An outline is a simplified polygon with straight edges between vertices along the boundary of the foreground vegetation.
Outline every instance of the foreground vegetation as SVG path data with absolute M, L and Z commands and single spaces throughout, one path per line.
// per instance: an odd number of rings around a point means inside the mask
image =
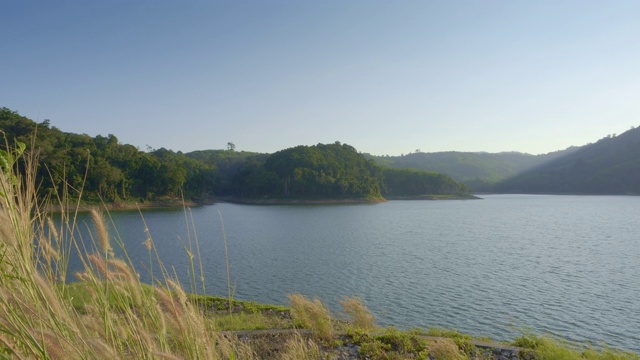
M 301 295 L 291 295 L 289 308 L 237 301 L 231 298 L 216 298 L 197 294 L 205 289 L 196 279 L 201 279 L 197 247 L 190 239 L 185 243 L 186 255 L 192 260 L 190 295 L 167 269 L 148 266 L 154 282 L 150 285 L 141 283 L 129 259 L 116 257 L 113 248 L 122 246 L 123 240 L 109 233 L 104 215 L 95 209 L 91 212 L 94 230 L 90 239 L 77 239 L 75 213 L 63 210 L 60 222 L 54 222 L 46 211 L 35 187 L 36 160 L 32 154 L 19 161 L 25 146 L 0 151 L 0 359 L 324 359 L 350 354 L 351 358 L 386 359 L 441 359 L 488 358 L 491 354 L 476 349 L 470 337 L 453 331 L 400 331 L 394 328 L 380 329 L 361 300 L 356 298 L 345 298 L 341 303 L 345 315 L 337 318 L 317 299 L 310 300 Z M 521 353 L 521 357 L 546 359 L 638 359 L 637 355 L 613 351 L 577 350 L 543 337 L 530 336 L 517 339 L 515 344 L 531 350 Z M 78 282 L 66 283 L 70 251 L 78 252 L 85 269 L 75 274 Z M 282 333 L 271 331 L 258 336 L 237 330 L 284 329 Z M 152 237 L 145 242 L 150 258 L 157 257 Z M 60 206 L 66 205 L 65 199 L 58 199 Z

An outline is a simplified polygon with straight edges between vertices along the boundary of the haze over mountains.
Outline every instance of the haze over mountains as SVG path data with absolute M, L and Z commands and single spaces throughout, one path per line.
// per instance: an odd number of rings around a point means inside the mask
M 421 193 L 455 193 L 462 190 L 454 182 L 463 183 L 474 192 L 579 194 L 640 194 L 640 128 L 633 128 L 618 136 L 609 135 L 591 144 L 541 155 L 533 155 L 515 152 L 491 153 L 449 152 L 427 153 L 417 152 L 401 156 L 376 156 L 358 153 L 356 149 L 338 142 L 333 145 L 301 146 L 269 154 L 230 150 L 202 150 L 185 154 L 161 148 L 146 153 L 130 145 L 122 145 L 114 135 L 92 137 L 85 135 L 64 132 L 45 122 L 39 124 L 7 108 L 0 108 L 0 128 L 10 141 L 15 138 L 29 144 L 31 135 L 38 125 L 37 140 L 43 174 L 59 168 L 74 181 L 82 181 L 89 149 L 91 169 L 85 188 L 108 200 L 125 199 L 131 197 L 147 198 L 167 194 L 176 194 L 181 188 L 194 196 L 205 194 L 245 194 L 258 197 L 260 192 L 269 187 L 268 194 L 277 194 L 279 190 L 289 188 L 275 185 L 278 181 L 290 184 L 288 179 L 304 179 L 300 186 L 301 195 L 335 195 L 337 190 L 345 194 L 349 193 L 346 189 L 358 189 L 357 196 L 376 197 L 379 190 L 391 196 L 405 196 L 409 188 L 412 196 Z M 270 157 L 289 152 L 293 155 L 286 159 L 291 174 L 278 173 L 280 178 L 276 180 L 277 171 L 266 166 Z M 361 183 L 365 176 L 359 179 L 355 170 L 377 177 L 378 183 L 387 185 L 373 192 Z M 369 166 L 368 170 L 361 166 L 364 162 L 355 159 L 360 157 L 372 160 L 382 168 Z M 346 180 L 342 186 L 334 185 Z M 440 178 L 437 173 L 448 175 Z
M 640 194 L 640 128 L 633 128 L 618 136 L 609 135 L 594 143 L 541 155 L 533 155 L 515 152 L 491 153 L 450 152 L 424 153 L 418 152 L 400 156 L 381 156 L 365 155 L 382 165 L 394 168 L 413 168 L 444 173 L 456 180 L 464 183 L 476 192 L 582 194 Z
M 594 143 L 586 145 L 570 153 L 547 162 L 496 184 L 493 191 L 502 192 L 552 193 L 599 194 L 640 194 L 640 128 L 635 128 L 617 136 L 607 136 Z
M 366 154 L 365 156 L 374 160 L 380 165 L 395 168 L 413 168 L 421 170 L 438 172 L 446 174 L 456 180 L 464 183 L 475 191 L 482 191 L 489 190 L 496 183 L 578 150 L 577 146 L 564 150 L 542 155 L 534 155 L 517 152 L 488 153 L 484 152 L 460 152 L 454 151 L 429 153 L 417 152 L 399 156 L 377 156 Z

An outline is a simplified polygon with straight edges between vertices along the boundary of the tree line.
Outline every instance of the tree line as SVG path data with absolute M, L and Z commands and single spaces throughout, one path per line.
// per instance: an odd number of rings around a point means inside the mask
M 328 198 L 380 199 L 384 196 L 438 194 L 467 192 L 467 188 L 446 175 L 416 170 L 385 168 L 366 158 L 350 145 L 338 143 L 294 147 L 271 154 L 262 154 L 235 150 L 235 146 L 228 146 L 227 150 L 204 150 L 184 154 L 163 148 L 144 152 L 131 145 L 120 143 L 114 134 L 93 136 L 64 132 L 51 125 L 48 120 L 37 123 L 5 107 L 0 109 L 0 126 L 10 147 L 17 141 L 27 144 L 28 150 L 37 154 L 39 163 L 37 175 L 42 195 L 57 195 L 67 186 L 76 189 L 83 189 L 83 197 L 88 200 L 102 200 L 107 202 L 151 200 L 181 196 L 202 201 L 217 196 L 245 198 Z
M 37 175 L 42 195 L 59 195 L 66 186 L 73 189 L 82 189 L 84 198 L 88 200 L 101 200 L 109 202 L 135 200 L 154 200 L 165 196 L 173 197 L 178 196 L 183 189 L 188 196 L 206 196 L 213 193 L 216 173 L 215 167 L 163 148 L 149 152 L 144 152 L 131 145 L 120 144 L 116 136 L 110 134 L 106 136 L 99 135 L 92 137 L 88 135 L 64 132 L 51 125 L 48 120 L 37 123 L 7 108 L 0 108 L 0 128 L 4 133 L 10 147 L 17 141 L 27 144 L 29 151 L 36 153 L 39 161 Z

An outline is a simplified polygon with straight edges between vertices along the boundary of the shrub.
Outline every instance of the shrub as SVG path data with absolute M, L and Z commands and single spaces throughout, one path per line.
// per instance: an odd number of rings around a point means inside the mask
M 389 359 L 390 354 L 386 353 L 391 350 L 391 345 L 383 343 L 382 341 L 376 339 L 372 341 L 366 342 L 360 345 L 359 352 L 360 354 L 372 359 Z

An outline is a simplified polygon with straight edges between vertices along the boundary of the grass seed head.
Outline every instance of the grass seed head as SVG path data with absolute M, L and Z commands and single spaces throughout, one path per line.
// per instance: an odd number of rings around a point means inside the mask
M 103 216 L 101 212 L 94 208 L 92 208 L 90 212 L 92 219 L 94 223 L 100 244 L 101 249 L 104 254 L 108 254 L 112 255 L 113 251 L 111 247 L 109 239 L 109 235 L 105 221 Z

